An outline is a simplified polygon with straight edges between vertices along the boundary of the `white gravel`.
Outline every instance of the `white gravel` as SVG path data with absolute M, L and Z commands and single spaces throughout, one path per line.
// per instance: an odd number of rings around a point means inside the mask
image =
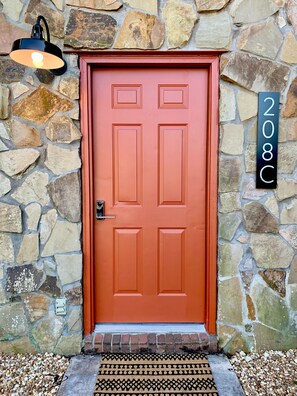
M 6 354 L 0 353 L 0 395 L 11 396 L 37 396 L 56 395 L 64 374 L 68 367 L 69 363 L 69 359 L 61 356 L 47 353 L 43 354 Z
M 243 352 L 238 353 L 229 359 L 236 373 L 247 396 L 297 396 L 297 350 L 295 349 L 286 352 L 276 351 L 267 351 L 260 353 L 254 353 L 246 354 Z

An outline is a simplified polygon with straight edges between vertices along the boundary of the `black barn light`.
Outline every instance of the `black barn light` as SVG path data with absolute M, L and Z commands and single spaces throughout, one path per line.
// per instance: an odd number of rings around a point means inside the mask
M 48 25 L 44 17 L 38 15 L 36 23 L 32 26 L 31 38 L 24 38 L 18 39 L 13 43 L 10 57 L 15 61 L 26 66 L 50 70 L 55 75 L 62 75 L 67 69 L 67 65 L 62 56 L 62 52 L 59 47 L 50 42 L 50 35 Z M 43 21 L 46 30 L 47 38 L 47 42 L 43 36 L 43 29 L 40 22 Z

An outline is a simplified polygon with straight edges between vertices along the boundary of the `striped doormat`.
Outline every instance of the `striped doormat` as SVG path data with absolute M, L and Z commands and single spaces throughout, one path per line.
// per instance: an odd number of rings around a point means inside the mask
M 218 395 L 208 362 L 207 355 L 196 353 L 190 353 L 188 354 L 103 354 L 95 388 L 94 395 L 99 396 L 127 396 L 176 396 L 203 395 L 207 396 Z

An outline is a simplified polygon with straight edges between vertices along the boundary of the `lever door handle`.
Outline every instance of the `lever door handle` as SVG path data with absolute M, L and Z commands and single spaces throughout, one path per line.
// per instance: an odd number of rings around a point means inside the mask
M 96 220 L 113 219 L 117 217 L 113 215 L 106 215 L 105 217 L 105 201 L 103 200 L 97 200 L 96 203 Z

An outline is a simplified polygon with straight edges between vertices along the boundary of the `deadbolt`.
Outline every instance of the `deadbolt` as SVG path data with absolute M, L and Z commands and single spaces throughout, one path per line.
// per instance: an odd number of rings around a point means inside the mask
M 112 219 L 116 217 L 117 216 L 111 215 L 109 215 L 105 216 L 105 201 L 103 200 L 97 200 L 96 203 L 96 218 L 97 220 Z

